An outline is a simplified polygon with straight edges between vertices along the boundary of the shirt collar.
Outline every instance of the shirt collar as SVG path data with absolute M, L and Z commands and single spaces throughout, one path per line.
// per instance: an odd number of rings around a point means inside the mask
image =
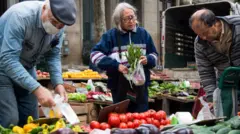
M 131 32 L 132 32 L 136 33 L 137 31 L 137 24 L 135 27 Z M 128 32 L 127 31 L 123 30 L 120 31 L 124 34 Z

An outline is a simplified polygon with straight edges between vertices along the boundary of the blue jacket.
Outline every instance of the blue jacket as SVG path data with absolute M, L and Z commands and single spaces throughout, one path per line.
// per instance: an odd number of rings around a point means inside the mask
M 138 45 L 141 48 L 142 54 L 147 56 L 148 63 L 144 67 L 145 74 L 146 78 L 146 84 L 145 82 L 146 87 L 149 83 L 150 79 L 150 73 L 149 69 L 150 69 L 156 66 L 157 56 L 158 55 L 150 34 L 143 28 L 141 27 L 137 27 L 131 32 L 120 32 L 119 40 L 121 40 L 121 61 L 119 57 L 119 52 L 117 40 L 116 28 L 114 28 L 104 33 L 100 41 L 95 46 L 92 50 L 90 58 L 91 58 L 92 63 L 96 64 L 100 69 L 105 70 L 107 71 L 108 79 L 108 88 L 112 89 L 116 89 L 117 88 L 118 76 L 119 74 L 118 67 L 120 63 L 125 65 L 128 66 L 128 62 L 126 58 L 125 54 L 127 50 L 127 45 L 131 43 L 134 43 L 134 45 Z
M 4 75 L 10 78 L 19 85 L 24 88 L 30 91 L 30 92 L 37 88 L 40 84 L 31 76 L 35 74 L 29 74 L 30 70 L 34 69 L 37 62 L 41 56 L 45 56 L 46 60 L 48 64 L 50 75 L 53 86 L 55 86 L 58 84 L 62 84 L 63 82 L 61 74 L 61 59 L 60 55 L 61 45 L 63 30 L 61 30 L 58 34 L 54 35 L 50 35 L 46 33 L 42 25 L 41 14 L 43 2 L 35 1 L 29 1 L 25 2 L 22 2 L 14 5 L 10 8 L 1 16 L 0 21 L 0 70 L 0 75 Z

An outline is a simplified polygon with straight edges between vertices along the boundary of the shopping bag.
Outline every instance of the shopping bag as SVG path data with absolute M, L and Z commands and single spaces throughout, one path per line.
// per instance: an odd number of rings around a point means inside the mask
M 215 118 L 215 117 L 211 112 L 209 106 L 207 102 L 203 100 L 203 97 L 200 97 L 199 99 L 201 103 L 203 106 L 199 113 L 198 112 L 197 120 L 201 121 L 202 120 L 216 119 Z
M 133 72 L 132 75 L 132 82 L 137 86 L 139 86 L 144 85 L 145 81 L 145 75 L 144 71 L 143 66 L 139 61 L 136 68 Z

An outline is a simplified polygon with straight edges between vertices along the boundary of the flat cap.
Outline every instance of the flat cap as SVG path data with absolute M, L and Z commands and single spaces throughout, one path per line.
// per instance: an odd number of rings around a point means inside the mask
M 75 0 L 49 0 L 50 4 L 50 6 L 53 16 L 60 22 L 66 25 L 73 25 L 75 23 L 76 19 L 76 5 Z

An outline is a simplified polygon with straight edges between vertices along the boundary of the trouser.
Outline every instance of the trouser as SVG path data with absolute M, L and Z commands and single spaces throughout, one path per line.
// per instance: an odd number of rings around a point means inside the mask
M 135 91 L 136 95 L 136 96 L 135 100 L 131 100 L 128 107 L 128 112 L 144 112 L 148 110 L 148 91 L 146 86 L 134 86 L 133 84 L 133 90 L 131 91 Z M 113 103 L 117 103 L 122 101 L 126 99 L 127 99 L 127 92 L 132 89 L 129 88 L 131 88 L 128 81 L 125 78 L 121 73 L 119 76 L 117 88 L 115 89 L 111 89 L 112 96 L 113 100 Z
M 7 127 L 11 124 L 22 126 L 26 123 L 28 116 L 32 116 L 34 119 L 38 118 L 38 102 L 36 96 L 25 89 L 19 86 L 8 77 L 6 76 L 0 75 L 0 123 L 3 127 Z

